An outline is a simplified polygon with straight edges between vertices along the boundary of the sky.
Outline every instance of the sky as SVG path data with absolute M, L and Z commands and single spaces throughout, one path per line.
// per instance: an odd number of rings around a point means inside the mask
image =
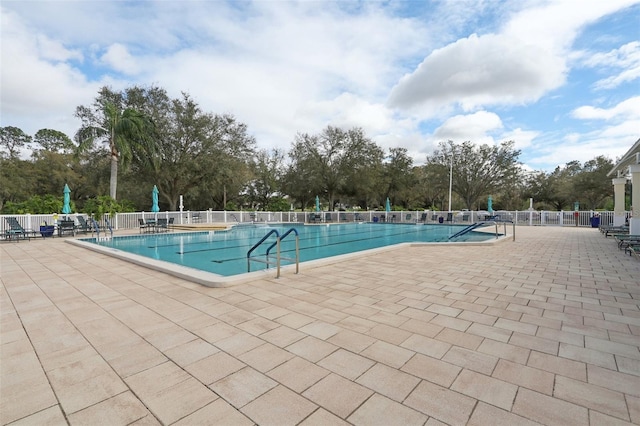
M 31 136 L 43 128 L 59 130 L 73 137 L 81 122 L 73 116 L 77 105 L 90 105 L 103 85 L 119 91 L 134 85 L 162 87 L 174 98 L 186 91 L 206 112 L 234 115 L 255 138 L 259 149 L 290 149 L 297 133 L 319 134 L 328 125 L 345 128 L 361 127 L 382 149 L 404 147 L 419 166 L 441 141 L 496 144 L 513 139 L 526 169 L 548 171 L 574 160 L 584 163 L 602 154 L 615 162 L 640 138 L 640 0 L 542 0 L 298 1 L 263 0 L 255 1 L 115 1 L 62 1 L 0 0 L 0 126 L 17 126 Z

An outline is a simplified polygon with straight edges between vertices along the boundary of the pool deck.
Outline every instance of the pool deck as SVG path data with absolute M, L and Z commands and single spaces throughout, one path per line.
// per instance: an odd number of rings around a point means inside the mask
M 224 288 L 210 288 L 69 244 L 62 238 L 0 243 L 0 424 L 31 425 L 156 425 L 160 424 L 285 425 L 516 425 L 597 425 L 640 424 L 640 261 L 618 250 L 615 241 L 590 228 L 518 227 L 516 240 L 487 246 L 432 246 L 404 247 L 301 270 L 299 276 L 285 270 L 280 279 L 266 277 Z

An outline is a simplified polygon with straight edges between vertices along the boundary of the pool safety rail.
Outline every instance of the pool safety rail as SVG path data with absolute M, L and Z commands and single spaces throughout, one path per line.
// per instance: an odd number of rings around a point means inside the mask
M 92 235 L 93 236 L 94 231 L 97 235 L 97 241 L 105 240 L 113 238 L 113 229 L 110 222 L 106 218 L 105 221 L 106 224 L 103 228 L 94 218 L 90 218 Z M 101 228 L 104 231 L 103 236 L 100 236 L 100 232 Z M 106 233 L 107 229 L 110 233 L 108 236 Z
M 488 226 L 495 225 L 495 235 L 497 239 L 500 235 L 498 228 L 500 223 L 504 224 L 503 225 L 503 235 L 507 235 L 506 227 L 507 223 L 511 223 L 513 227 L 513 239 L 515 242 L 515 222 L 511 221 L 481 221 L 467 226 L 458 232 L 448 237 L 449 241 L 450 240 L 455 238 L 466 234 L 480 227 L 484 227 Z
M 251 261 L 265 263 L 268 270 L 270 265 L 275 264 L 276 266 L 276 278 L 280 277 L 281 260 L 295 262 L 296 268 L 295 273 L 299 274 L 299 233 L 295 228 L 291 228 L 281 235 L 274 228 L 270 231 L 248 250 L 247 255 L 247 272 L 251 272 Z M 292 233 L 295 235 L 295 258 L 282 257 L 281 253 L 281 241 L 283 240 Z M 275 235 L 276 239 L 266 250 L 264 259 L 250 256 L 254 251 L 273 235 Z M 275 260 L 270 260 L 270 252 L 275 247 L 276 249 L 276 256 Z

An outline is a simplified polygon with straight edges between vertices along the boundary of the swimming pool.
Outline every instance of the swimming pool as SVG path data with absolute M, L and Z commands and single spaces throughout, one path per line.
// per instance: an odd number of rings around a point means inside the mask
M 247 253 L 255 243 L 272 230 L 276 231 L 281 235 L 291 228 L 292 224 L 273 224 L 237 226 L 229 230 L 219 231 L 152 234 L 113 237 L 109 240 L 98 241 L 94 238 L 79 240 L 106 249 L 108 254 L 113 254 L 117 251 L 129 254 L 117 256 L 128 260 L 136 259 L 140 256 L 152 260 L 165 262 L 214 274 L 224 277 L 230 277 L 247 273 Z M 314 225 L 293 224 L 299 234 L 299 245 L 300 263 L 404 243 L 449 242 L 449 237 L 462 229 L 460 225 L 434 225 L 357 223 L 352 224 Z M 465 241 L 485 241 L 496 238 L 494 234 L 473 231 L 461 237 L 456 238 L 456 242 Z M 295 237 L 290 235 L 282 241 L 281 247 L 282 257 L 293 258 L 295 251 Z M 273 235 L 252 253 L 252 257 L 265 258 L 266 250 L 277 238 Z M 266 263 L 251 262 L 251 271 L 267 269 Z M 283 266 L 293 262 L 283 260 Z

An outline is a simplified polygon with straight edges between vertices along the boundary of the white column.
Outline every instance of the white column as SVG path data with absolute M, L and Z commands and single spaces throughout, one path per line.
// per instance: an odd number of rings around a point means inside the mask
M 640 235 L 640 164 L 629 165 L 629 170 L 631 174 L 631 203 L 632 207 L 629 233 L 632 235 Z
M 612 181 L 614 188 L 614 211 L 613 226 L 621 226 L 625 224 L 625 190 L 626 178 L 613 178 Z

